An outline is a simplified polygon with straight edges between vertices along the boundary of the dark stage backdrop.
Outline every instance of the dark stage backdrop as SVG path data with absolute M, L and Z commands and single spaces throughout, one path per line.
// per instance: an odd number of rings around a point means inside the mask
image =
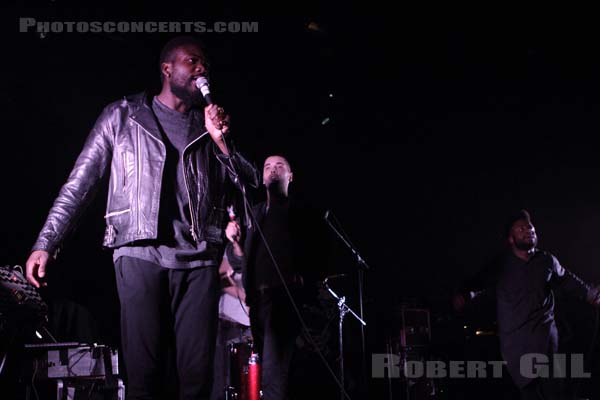
M 0 165 L 3 172 L 2 187 L 1 264 L 23 264 L 57 192 L 67 176 L 87 134 L 103 107 L 127 94 L 158 89 L 158 51 L 171 34 L 149 33 L 19 33 L 19 16 L 48 21 L 258 21 L 258 33 L 203 33 L 211 60 L 213 97 L 231 114 L 237 146 L 260 166 L 264 157 L 274 151 L 289 156 L 295 175 L 292 191 L 332 211 L 368 264 L 366 295 L 369 343 L 373 352 L 384 350 L 388 313 L 409 300 L 430 308 L 435 318 L 448 316 L 449 298 L 456 286 L 502 248 L 501 232 L 506 215 L 525 207 L 532 213 L 540 238 L 540 246 L 554 253 L 564 265 L 589 282 L 600 282 L 600 195 L 597 133 L 600 129 L 598 28 L 563 17 L 557 20 L 518 18 L 495 19 L 492 12 L 471 18 L 413 10 L 378 17 L 351 6 L 305 4 L 278 16 L 237 4 L 205 8 L 199 5 L 163 9 L 98 2 L 96 8 L 78 9 L 76 3 L 57 0 L 31 6 L 24 1 L 4 10 L 1 89 L 2 133 Z M 101 191 L 51 269 L 48 297 L 67 298 L 88 308 L 99 324 L 102 341 L 118 345 L 118 307 L 110 254 L 100 249 L 106 191 Z M 592 311 L 584 304 L 567 302 L 572 307 L 570 325 L 586 347 L 592 336 Z M 326 268 L 329 273 L 355 273 L 356 266 L 348 251 L 339 242 Z M 352 279 L 345 290 L 351 306 L 357 307 L 358 293 Z M 357 333 L 358 325 L 348 317 L 348 329 Z

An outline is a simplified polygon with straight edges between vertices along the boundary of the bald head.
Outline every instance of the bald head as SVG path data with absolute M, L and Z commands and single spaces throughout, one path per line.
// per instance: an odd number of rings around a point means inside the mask
M 287 197 L 289 184 L 293 179 L 293 174 L 289 162 L 283 157 L 279 155 L 273 155 L 266 158 L 263 168 L 263 183 L 270 193 L 279 192 Z

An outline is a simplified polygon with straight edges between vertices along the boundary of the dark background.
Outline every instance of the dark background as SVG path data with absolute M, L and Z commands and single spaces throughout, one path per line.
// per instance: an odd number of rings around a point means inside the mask
M 259 33 L 203 33 L 212 65 L 212 90 L 217 101 L 232 115 L 236 144 L 260 166 L 265 156 L 275 151 L 288 156 L 295 173 L 293 191 L 332 211 L 368 264 L 366 302 L 370 352 L 382 352 L 393 333 L 389 333 L 390 320 L 403 302 L 415 304 L 431 310 L 435 338 L 449 339 L 450 297 L 457 286 L 502 248 L 502 228 L 506 216 L 523 207 L 531 211 L 540 239 L 540 246 L 554 253 L 564 265 L 588 282 L 600 282 L 600 255 L 597 250 L 600 219 L 600 170 L 596 136 L 600 127 L 598 27 L 584 18 L 586 11 L 546 10 L 417 10 L 404 8 L 394 13 L 376 4 L 361 8 L 350 5 L 303 3 L 284 11 L 230 3 L 219 7 L 175 3 L 158 6 L 100 3 L 84 10 L 75 2 L 57 0 L 52 2 L 18 2 L 4 9 L 1 95 L 3 196 L 0 263 L 23 265 L 37 234 L 89 131 L 103 107 L 125 95 L 159 87 L 158 52 L 172 34 L 115 33 L 111 34 L 51 33 L 18 33 L 18 17 L 63 21 L 259 21 Z M 53 266 L 48 296 L 65 297 L 88 308 L 98 322 L 104 342 L 118 344 L 118 307 L 110 254 L 101 251 L 105 191 L 101 191 Z M 581 351 L 587 351 L 594 333 L 593 310 L 581 302 L 564 299 L 568 342 Z M 356 266 L 346 249 L 340 244 L 326 268 L 332 273 L 354 273 Z M 351 280 L 345 288 L 351 306 L 357 307 L 358 294 Z M 348 317 L 347 328 L 357 333 L 357 323 Z M 381 390 L 382 382 L 373 383 L 374 391 Z M 309 22 L 317 23 L 318 29 L 308 29 Z

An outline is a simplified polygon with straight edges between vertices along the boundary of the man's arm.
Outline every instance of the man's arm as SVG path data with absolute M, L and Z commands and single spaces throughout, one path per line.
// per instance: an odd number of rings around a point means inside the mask
M 204 110 L 204 116 L 205 126 L 215 144 L 223 155 L 230 156 L 230 150 L 225 136 L 229 131 L 229 116 L 225 115 L 222 108 L 219 107 L 215 104 L 208 104 Z
M 221 287 L 222 291 L 245 302 L 245 291 L 240 283 L 236 282 L 234 276 L 235 273 L 231 265 L 228 260 L 228 257 L 223 257 L 219 270 L 221 281 Z
M 598 289 L 590 286 L 576 275 L 564 268 L 554 256 L 551 256 L 553 265 L 552 266 L 553 274 L 550 282 L 552 286 L 561 290 L 570 295 L 586 301 L 591 304 L 598 307 L 600 306 L 600 293 Z
M 241 272 L 246 261 L 245 255 L 241 243 L 242 234 L 240 224 L 236 221 L 230 221 L 226 228 L 225 234 L 230 243 L 226 246 L 226 254 L 229 264 L 234 271 Z
M 92 199 L 97 191 L 97 185 L 107 170 L 111 160 L 114 141 L 110 120 L 111 108 L 107 107 L 98 119 L 90 133 L 78 158 L 66 182 L 62 187 L 53 205 L 32 249 L 32 253 L 26 263 L 26 274 L 29 281 L 36 287 L 40 286 L 38 279 L 44 277 L 46 266 L 51 255 L 56 258 L 59 249 L 66 236 L 73 230 L 78 219 Z
M 215 149 L 215 155 L 218 160 L 225 168 L 230 179 L 238 189 L 241 189 L 241 183 L 256 189 L 259 185 L 259 175 L 258 170 L 255 165 L 250 162 L 240 153 L 236 149 L 232 141 L 227 139 L 227 147 L 229 150 L 229 154 L 220 153 Z
M 500 255 L 486 265 L 472 277 L 464 282 L 452 299 L 453 307 L 456 311 L 462 311 L 466 304 L 472 301 L 481 301 L 488 300 L 496 296 L 496 285 L 498 277 L 498 272 L 502 259 Z
M 229 136 L 229 116 L 224 115 L 219 112 L 219 107 L 213 104 L 205 107 L 205 126 L 215 145 L 214 152 L 217 158 L 225 167 L 231 180 L 239 189 L 241 182 L 253 188 L 257 188 L 259 184 L 259 176 L 258 171 L 255 166 L 244 158 L 241 154 L 237 152 L 233 143 Z M 225 120 L 225 124 L 221 123 Z

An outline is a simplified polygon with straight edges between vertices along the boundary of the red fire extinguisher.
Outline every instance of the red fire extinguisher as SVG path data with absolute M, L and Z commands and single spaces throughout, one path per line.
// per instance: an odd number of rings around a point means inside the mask
M 261 400 L 260 369 L 260 356 L 256 353 L 252 352 L 249 358 L 248 363 L 248 400 Z

